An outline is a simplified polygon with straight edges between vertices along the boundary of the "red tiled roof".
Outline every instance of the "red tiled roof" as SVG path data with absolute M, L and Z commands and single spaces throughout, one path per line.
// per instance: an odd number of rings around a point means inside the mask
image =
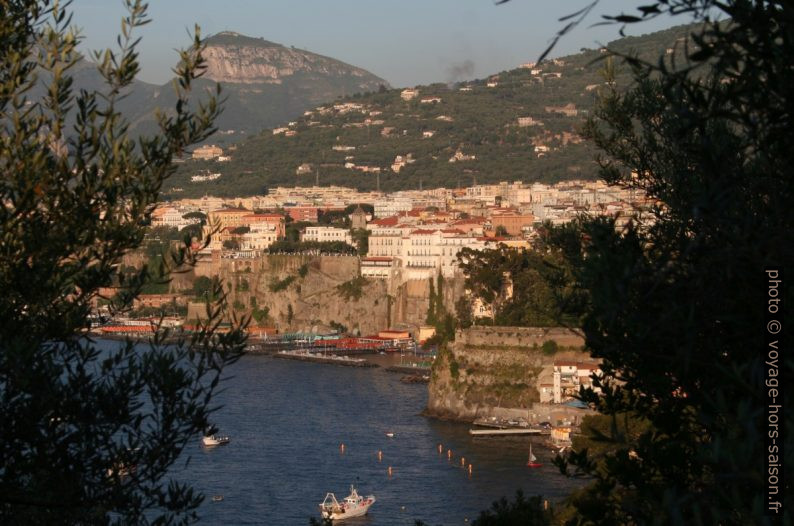
M 399 219 L 396 215 L 391 217 L 384 218 L 372 220 L 369 224 L 371 225 L 382 226 L 393 226 L 397 224 Z

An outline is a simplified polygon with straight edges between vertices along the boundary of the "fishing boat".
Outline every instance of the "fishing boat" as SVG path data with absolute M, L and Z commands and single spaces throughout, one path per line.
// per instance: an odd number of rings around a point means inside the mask
M 530 442 L 530 444 L 529 455 L 527 465 L 528 467 L 537 468 L 542 466 L 542 463 L 539 463 L 536 458 L 532 452 L 532 446 Z
M 230 442 L 230 438 L 227 436 L 210 435 L 202 437 L 202 445 L 206 447 L 212 447 L 226 444 Z
M 333 521 L 342 520 L 365 515 L 370 507 L 376 500 L 374 495 L 370 495 L 366 497 L 361 497 L 357 492 L 355 488 L 351 484 L 351 492 L 349 496 L 345 497 L 341 503 L 337 501 L 336 496 L 332 493 L 327 493 L 326 497 L 320 505 L 321 514 L 324 519 L 330 519 Z
M 389 438 L 393 438 L 395 436 L 394 432 L 388 431 L 390 432 L 386 432 L 386 436 Z

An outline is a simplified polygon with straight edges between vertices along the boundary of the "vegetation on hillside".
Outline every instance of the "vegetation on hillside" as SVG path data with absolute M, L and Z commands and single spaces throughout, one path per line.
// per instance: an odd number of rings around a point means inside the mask
M 238 145 L 229 162 L 189 161 L 182 164 L 171 185 L 181 191 L 168 191 L 170 198 L 194 197 L 206 194 L 229 196 L 263 194 L 272 186 L 312 186 L 318 179 L 321 185 L 337 184 L 367 190 L 388 190 L 467 186 L 473 184 L 515 180 L 551 182 L 577 178 L 595 178 L 597 173 L 592 144 L 580 142 L 579 131 L 585 117 L 592 111 L 598 93 L 605 86 L 598 59 L 604 56 L 599 50 L 583 50 L 578 54 L 543 63 L 534 75 L 530 67 L 501 72 L 489 78 L 455 85 L 437 84 L 418 87 L 418 97 L 404 101 L 399 90 L 386 90 L 329 101 L 324 108 L 296 120 L 293 137 L 266 130 Z M 622 51 L 635 50 L 638 56 L 652 60 L 689 31 L 680 27 L 644 36 L 625 39 L 609 44 Z M 216 180 L 193 184 L 189 177 L 205 170 L 223 174 Z M 575 104 L 577 116 L 547 111 L 545 107 L 558 107 Z M 415 162 L 407 162 L 396 174 L 390 167 L 397 157 L 410 155 Z M 380 168 L 380 175 L 345 167 L 345 163 Z M 615 79 L 624 87 L 632 80 L 628 68 Z M 518 118 L 531 117 L 539 124 L 519 125 Z M 475 159 L 450 162 L 457 152 Z M 296 175 L 296 169 L 305 163 L 310 168 L 304 175 Z M 354 109 L 333 109 L 334 104 L 355 104 Z M 548 151 L 535 151 L 535 147 L 548 147 Z M 421 102 L 438 97 L 440 102 Z

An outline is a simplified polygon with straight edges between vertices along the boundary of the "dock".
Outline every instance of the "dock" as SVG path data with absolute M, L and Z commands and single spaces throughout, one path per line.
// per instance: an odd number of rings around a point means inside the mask
M 509 428 L 507 429 L 470 429 L 469 434 L 473 436 L 496 436 L 519 435 L 531 435 L 538 436 L 549 433 L 540 429 L 526 428 Z
M 421 376 L 425 375 L 429 375 L 431 371 L 429 367 L 412 366 L 400 365 L 394 365 L 387 368 L 386 371 L 389 372 Z
M 360 358 L 351 358 L 347 356 L 327 356 L 299 351 L 283 351 L 272 354 L 273 358 L 289 359 L 293 360 L 344 366 L 368 368 L 379 367 L 377 365 Z

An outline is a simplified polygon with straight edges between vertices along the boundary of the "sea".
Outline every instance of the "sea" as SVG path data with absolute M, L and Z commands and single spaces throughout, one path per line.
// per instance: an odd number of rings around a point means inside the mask
M 527 495 L 541 495 L 552 503 L 568 495 L 579 483 L 564 477 L 552 463 L 554 453 L 535 437 L 532 450 L 543 464 L 539 469 L 526 467 L 530 437 L 471 438 L 468 425 L 421 416 L 427 402 L 427 384 L 402 384 L 401 375 L 385 371 L 385 367 L 406 357 L 378 355 L 370 359 L 380 363 L 380 368 L 359 368 L 285 360 L 263 355 L 247 355 L 228 369 L 222 392 L 216 397 L 221 406 L 212 416 L 221 434 L 232 438 L 227 445 L 204 449 L 196 435 L 173 470 L 176 478 L 188 481 L 207 497 L 199 510 L 202 525 L 309 525 L 311 517 L 319 518 L 319 504 L 330 491 L 339 499 L 347 496 L 353 484 L 361 495 L 375 495 L 377 500 L 367 516 L 345 521 L 346 526 L 413 525 L 418 518 L 428 525 L 467 525 L 502 496 L 512 500 L 520 488 Z

